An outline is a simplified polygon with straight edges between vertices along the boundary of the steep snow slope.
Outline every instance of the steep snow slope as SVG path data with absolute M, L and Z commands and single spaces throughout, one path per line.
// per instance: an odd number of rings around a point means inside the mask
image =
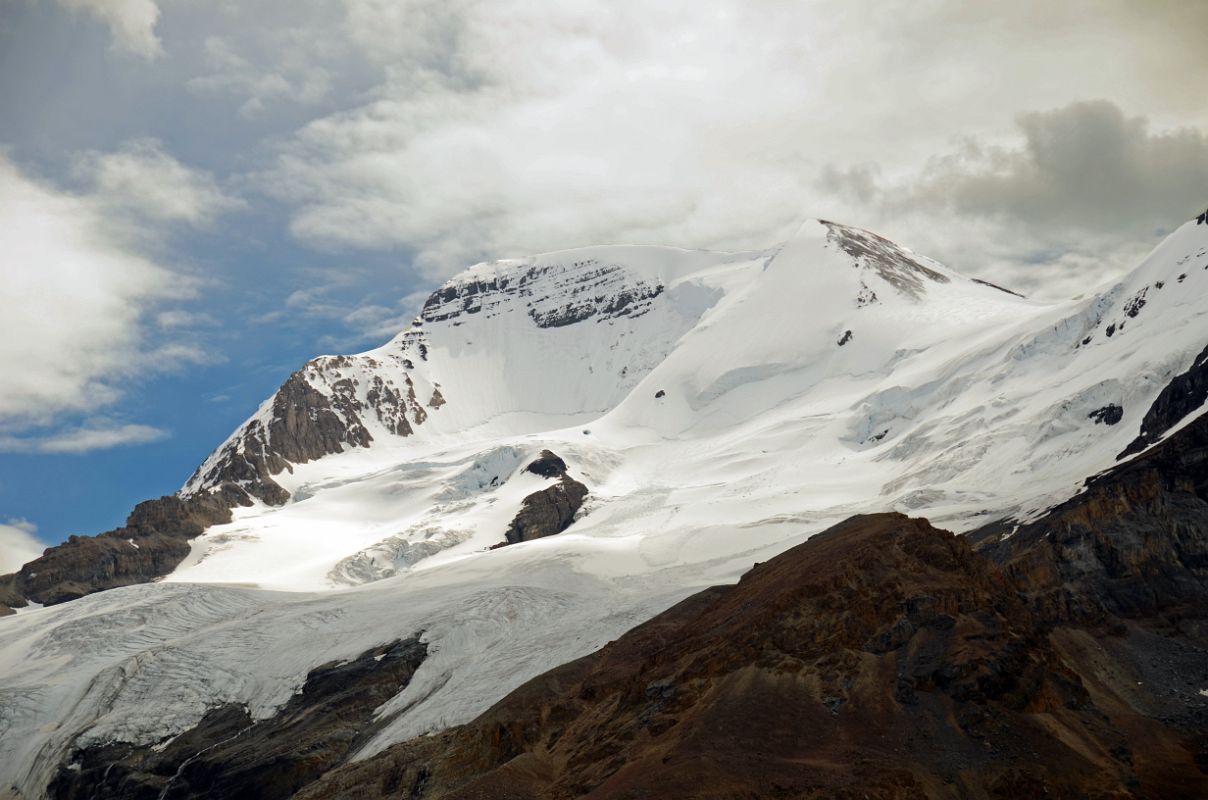
M 405 736 L 467 719 L 535 673 L 587 652 L 703 585 L 722 582 L 853 512 L 905 509 L 962 530 L 1002 514 L 1024 518 L 1077 492 L 1081 479 L 1115 462 L 1160 390 L 1203 349 L 1208 332 L 1208 226 L 1188 223 L 1124 280 L 1082 300 L 1044 306 L 973 281 L 860 229 L 809 221 L 791 241 L 767 253 L 707 254 L 656 248 L 594 248 L 474 267 L 435 293 L 414 325 L 383 347 L 358 356 L 320 358 L 308 365 L 201 467 L 185 493 L 234 481 L 260 500 L 195 541 L 193 556 L 164 583 L 117 590 L 0 621 L 0 777 L 35 797 L 73 738 L 155 741 L 186 729 L 218 702 L 247 703 L 255 715 L 270 715 L 316 665 L 422 629 L 433 653 L 407 690 L 380 711 L 398 716 L 364 751 L 369 754 Z M 547 483 L 522 469 L 544 447 L 560 454 L 591 491 L 584 515 L 560 536 L 492 551 L 524 496 Z

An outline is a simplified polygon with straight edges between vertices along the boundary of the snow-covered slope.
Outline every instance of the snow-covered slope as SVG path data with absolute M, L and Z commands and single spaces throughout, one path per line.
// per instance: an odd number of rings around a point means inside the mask
M 273 713 L 316 664 L 423 630 L 431 655 L 408 688 L 380 711 L 395 718 L 365 749 L 366 755 L 409 735 L 465 720 L 534 674 L 593 649 L 694 590 L 723 581 L 852 513 L 897 508 L 963 531 L 997 516 L 1027 517 L 1077 492 L 1084 478 L 1108 466 L 1136 438 L 1141 420 L 1158 394 L 1208 343 L 1208 225 L 1186 224 L 1124 280 L 1079 300 L 1042 305 L 968 278 L 862 230 L 811 220 L 789 242 L 763 253 L 714 254 L 649 247 L 599 247 L 476 266 L 437 290 L 413 325 L 383 347 L 360 355 L 323 357 L 305 366 L 201 467 L 183 493 L 235 483 L 257 500 L 195 541 L 192 556 L 163 583 L 120 589 L 0 621 L 0 779 L 35 797 L 73 739 L 153 742 L 186 729 L 219 702 L 245 703 L 256 716 Z M 523 469 L 544 448 L 562 456 L 591 493 L 575 524 L 558 536 L 492 551 L 525 497 L 551 481 Z

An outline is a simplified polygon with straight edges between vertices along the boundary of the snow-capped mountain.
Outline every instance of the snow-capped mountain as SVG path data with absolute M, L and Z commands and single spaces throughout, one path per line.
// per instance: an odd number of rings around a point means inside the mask
M 202 464 L 180 493 L 180 500 L 216 498 L 234 509 L 230 521 L 210 525 L 163 581 L 93 594 L 59 606 L 23 609 L 0 623 L 0 784 L 37 798 L 74 750 L 111 741 L 164 746 L 221 705 L 239 706 L 254 720 L 273 716 L 321 664 L 348 660 L 385 643 L 419 636 L 428 652 L 404 690 L 374 709 L 375 733 L 355 749 L 361 759 L 409 737 L 469 720 L 529 678 L 594 650 L 696 590 L 737 579 L 745 570 L 853 514 L 891 510 L 919 514 L 958 532 L 1004 517 L 1023 524 L 1079 492 L 1084 481 L 1197 417 L 1197 403 L 1179 413 L 1151 414 L 1165 388 L 1194 366 L 1208 337 L 1208 227 L 1201 218 L 1178 229 L 1126 278 L 1067 303 L 1038 303 L 963 275 L 867 231 L 823 221 L 808 221 L 792 239 L 766 252 L 708 253 L 653 247 L 597 247 L 474 266 L 435 291 L 411 326 L 382 347 L 355 356 L 324 356 L 309 362 Z M 557 506 L 571 481 L 587 488 L 553 535 L 528 541 L 508 534 L 539 496 Z M 531 468 L 545 453 L 564 462 L 558 471 Z
M 232 481 L 264 502 L 197 541 L 193 557 L 170 580 L 250 582 L 275 588 L 315 589 L 388 574 L 477 552 L 496 541 L 537 479 L 520 486 L 512 480 L 534 453 L 549 446 L 583 472 L 597 510 L 575 528 L 588 534 L 663 491 L 662 509 L 690 528 L 705 519 L 754 524 L 775 513 L 822 523 L 873 507 L 925 512 L 937 522 L 968 529 L 988 514 L 1025 516 L 1061 501 L 1128 446 L 1157 392 L 1201 350 L 1203 265 L 1203 227 L 1190 223 L 1124 281 L 1079 301 L 1045 305 L 967 278 L 863 230 L 809 221 L 794 239 L 767 253 L 710 254 L 655 248 L 595 248 L 475 266 L 434 293 L 413 325 L 383 347 L 360 355 L 319 357 L 297 373 L 201 467 L 182 492 L 187 496 Z

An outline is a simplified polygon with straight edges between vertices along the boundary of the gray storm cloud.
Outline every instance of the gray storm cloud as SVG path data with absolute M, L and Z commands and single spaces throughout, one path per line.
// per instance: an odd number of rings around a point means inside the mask
M 1189 127 L 1157 132 L 1145 117 L 1129 116 L 1109 100 L 1091 100 L 1047 111 L 1028 112 L 1017 117 L 1020 140 L 1010 145 L 990 145 L 976 139 L 964 139 L 956 149 L 935 157 L 913 178 L 890 183 L 874 163 L 843 167 L 830 164 L 820 171 L 819 186 L 852 202 L 876 207 L 878 217 L 941 209 L 972 218 L 988 218 L 1041 231 L 1086 231 L 1145 238 L 1174 228 L 1208 204 L 1208 133 Z
M 1162 236 L 1208 207 L 1208 133 L 1190 126 L 1160 129 L 1144 116 L 1130 115 L 1109 100 L 1078 101 L 1053 109 L 1020 113 L 1015 120 L 1015 136 L 995 136 L 994 141 L 964 136 L 916 170 L 890 174 L 877 163 L 826 164 L 815 181 L 821 195 L 830 197 L 855 218 L 952 265 L 1045 298 L 1056 299 L 1075 294 L 1131 268 Z
M 1170 229 L 1208 201 L 1208 136 L 1193 127 L 1154 132 L 1145 117 L 1131 117 L 1107 100 L 1075 103 L 1053 111 L 1026 113 L 1018 118 L 1025 142 L 1019 150 L 999 149 L 983 150 L 980 157 L 939 162 L 934 174 L 922 182 L 911 199 L 937 203 L 950 202 L 962 214 L 1001 215 L 1035 226 L 1127 230 L 1142 236 L 1156 229 Z

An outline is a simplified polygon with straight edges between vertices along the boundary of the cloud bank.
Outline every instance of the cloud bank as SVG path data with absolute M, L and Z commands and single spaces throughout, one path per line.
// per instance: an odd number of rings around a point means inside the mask
M 1190 181 L 1170 165 L 1197 154 L 1208 119 L 1200 77 L 1208 71 L 1208 5 L 1177 0 L 1082 0 L 971 4 L 957 0 L 855 0 L 843 4 L 716 0 L 612 1 L 497 0 L 259 0 L 249 3 L 59 0 L 109 21 L 115 46 L 165 57 L 186 102 L 226 100 L 224 124 L 260 132 L 256 150 L 233 154 L 247 198 L 266 191 L 287 214 L 289 233 L 304 245 L 329 253 L 394 253 L 430 283 L 478 260 L 598 243 L 655 243 L 723 249 L 769 246 L 811 214 L 879 228 L 962 268 L 1033 272 L 1050 266 L 1055 286 L 1067 277 L 1066 242 L 1101 234 L 1103 251 L 1122 246 L 1121 230 L 1145 239 L 1180 220 Z M 158 187 L 128 168 L 166 156 L 171 147 L 142 143 L 91 160 L 98 186 L 154 199 Z M 222 185 L 193 184 L 196 209 L 224 194 Z M 1110 150 L 1125 159 L 1110 174 L 1097 170 Z M 172 202 L 147 204 L 182 219 Z M 1157 200 L 1136 216 L 1137 197 Z M 974 232 L 984 246 L 968 255 Z
M 1155 132 L 1146 117 L 1128 116 L 1108 100 L 1074 103 L 1051 111 L 1021 114 L 1017 122 L 1025 140 L 1019 148 L 986 147 L 973 144 L 950 156 L 934 160 L 923 179 L 899 204 L 949 205 L 964 215 L 999 218 L 1040 229 L 1115 230 L 1139 237 L 1177 225 L 1208 198 L 1208 135 L 1194 127 Z
M 97 450 L 155 442 L 167 438 L 170 434 L 162 429 L 147 425 L 94 422 L 87 425 L 63 430 L 47 436 L 0 436 L 0 452 L 79 455 Z

